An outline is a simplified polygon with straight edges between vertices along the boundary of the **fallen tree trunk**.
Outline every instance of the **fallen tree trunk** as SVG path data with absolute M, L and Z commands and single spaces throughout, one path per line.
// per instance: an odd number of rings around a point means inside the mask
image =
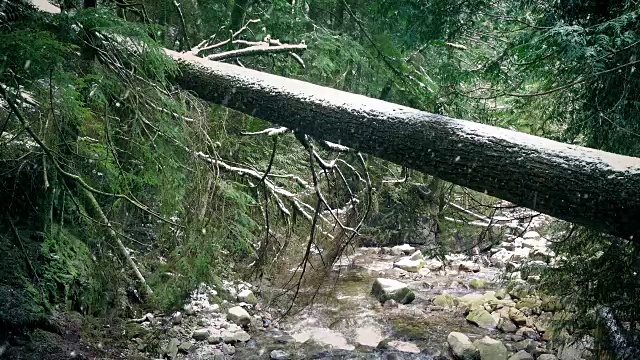
M 340 144 L 446 180 L 568 221 L 622 237 L 634 239 L 640 232 L 636 222 L 640 217 L 640 159 L 557 142 L 535 136 L 463 120 L 449 118 L 366 97 L 294 80 L 167 50 L 167 54 L 178 62 L 181 72 L 176 81 L 182 88 L 192 91 L 202 98 L 242 112 L 310 135 L 317 139 Z

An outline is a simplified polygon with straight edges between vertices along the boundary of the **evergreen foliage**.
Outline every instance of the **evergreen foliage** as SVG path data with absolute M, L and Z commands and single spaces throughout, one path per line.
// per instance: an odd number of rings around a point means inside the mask
M 309 234 L 313 220 L 298 209 L 289 214 L 269 194 L 264 182 L 195 158 L 195 152 L 259 173 L 273 168 L 273 185 L 301 193 L 300 200 L 313 205 L 315 178 L 333 209 L 349 205 L 356 196 L 358 214 L 369 213 L 360 233 L 384 245 L 423 239 L 440 256 L 450 249 L 469 251 L 475 244 L 487 249 L 495 240 L 492 233 L 464 226 L 471 218 L 448 205 L 452 202 L 474 203 L 482 216 L 492 214 L 493 199 L 371 157 L 361 159 L 354 153 L 337 154 L 285 133 L 276 137 L 244 135 L 270 126 L 265 122 L 205 103 L 171 85 L 176 66 L 164 56 L 162 47 L 185 51 L 205 39 L 219 43 L 247 24 L 248 28 L 233 39 L 252 43 L 277 38 L 283 43 L 305 42 L 309 48 L 300 56 L 274 54 L 230 60 L 252 68 L 447 115 L 464 118 L 632 156 L 639 155 L 638 4 L 626 1 L 600 2 L 585 0 L 528 2 L 373 1 L 327 0 L 304 2 L 277 0 L 268 2 L 203 0 L 202 1 L 142 1 L 139 6 L 124 7 L 118 2 L 102 1 L 97 8 L 85 9 L 70 3 L 60 15 L 39 14 L 24 2 L 0 2 L 0 83 L 9 98 L 0 100 L 0 203 L 7 204 L 0 221 L 1 298 L 0 323 L 5 328 L 41 323 L 54 308 L 97 314 L 122 307 L 123 289 L 134 285 L 136 276 L 109 233 L 112 228 L 155 293 L 147 299 L 164 308 L 177 306 L 196 285 L 244 272 L 267 276 L 301 259 L 308 239 L 326 250 L 332 262 L 354 240 L 325 224 Z M 542 287 L 558 295 L 573 309 L 570 328 L 594 330 L 594 310 L 601 306 L 612 308 L 632 330 L 638 320 L 637 247 L 633 242 L 579 229 L 554 249 L 567 260 L 545 275 Z M 309 143 L 323 159 L 336 159 L 337 170 L 309 169 Z M 16 103 L 46 151 L 35 140 L 8 107 L 7 99 Z M 233 41 L 211 51 L 237 49 Z M 369 190 L 363 167 L 373 183 Z M 284 250 L 289 259 L 276 262 Z M 61 171 L 82 178 L 78 182 Z

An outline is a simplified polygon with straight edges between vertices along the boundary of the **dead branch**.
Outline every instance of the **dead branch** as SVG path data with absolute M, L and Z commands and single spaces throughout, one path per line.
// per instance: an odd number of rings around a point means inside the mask
M 284 44 L 277 46 L 271 46 L 267 43 L 262 44 L 242 49 L 234 50 L 206 56 L 207 60 L 218 61 L 233 58 L 249 56 L 265 55 L 271 53 L 284 53 L 304 51 L 308 47 L 304 44 Z

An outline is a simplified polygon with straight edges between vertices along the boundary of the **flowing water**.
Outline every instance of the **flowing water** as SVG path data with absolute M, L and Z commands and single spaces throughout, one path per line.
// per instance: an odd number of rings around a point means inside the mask
M 419 273 L 409 273 L 393 267 L 394 256 L 362 253 L 356 253 L 341 267 L 335 268 L 336 281 L 322 290 L 317 302 L 294 316 L 288 318 L 281 323 L 281 329 L 291 337 L 288 344 L 278 343 L 272 334 L 257 335 L 256 343 L 238 351 L 243 358 L 257 358 L 274 349 L 284 349 L 297 359 L 449 359 L 446 337 L 452 331 L 463 332 L 473 338 L 487 336 L 490 332 L 468 323 L 462 315 L 451 309 L 444 309 L 434 306 L 431 302 L 432 297 L 441 293 L 461 295 L 473 292 L 466 285 L 472 279 L 495 280 L 498 271 L 491 268 L 482 268 L 479 272 L 471 273 L 450 270 L 433 272 L 423 268 Z M 411 304 L 392 307 L 382 305 L 370 294 L 373 281 L 378 277 L 397 279 L 410 285 L 417 297 Z M 386 346 L 378 346 L 384 339 Z

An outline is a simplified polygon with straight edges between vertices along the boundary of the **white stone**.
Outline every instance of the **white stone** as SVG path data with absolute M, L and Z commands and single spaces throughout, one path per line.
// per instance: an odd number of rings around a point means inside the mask
M 522 235 L 523 240 L 524 239 L 535 239 L 540 238 L 540 234 L 538 232 L 534 231 L 529 231 Z
M 397 251 L 406 254 L 404 255 L 409 255 L 413 253 L 415 251 L 415 247 L 411 246 L 407 244 L 402 244 L 404 245 L 399 245 L 392 247 L 392 251 L 395 252 Z
M 424 266 L 425 262 L 421 259 L 417 260 L 413 260 L 409 257 L 403 257 L 394 263 L 394 266 L 403 270 L 410 272 L 417 272 Z
M 236 306 L 229 309 L 227 315 L 227 320 L 231 321 L 236 324 L 240 326 L 249 325 L 251 322 L 251 317 L 245 309 L 239 306 Z

